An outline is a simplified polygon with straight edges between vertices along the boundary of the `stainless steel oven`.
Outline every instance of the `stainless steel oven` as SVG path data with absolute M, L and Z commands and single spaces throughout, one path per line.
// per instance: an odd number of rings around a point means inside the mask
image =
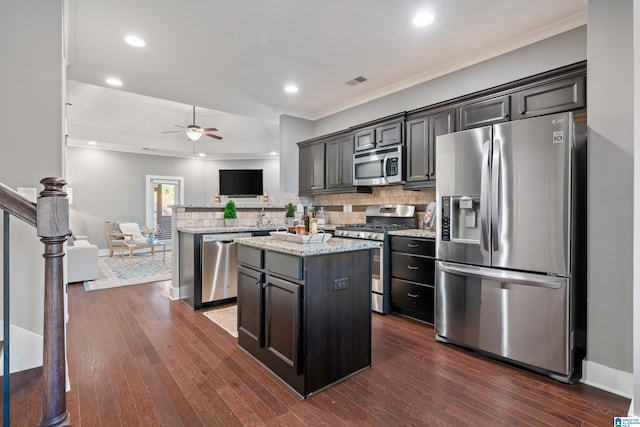
M 393 205 L 380 205 L 368 206 L 365 213 L 366 217 L 366 223 L 341 225 L 336 227 L 335 235 L 338 237 L 353 238 L 379 242 L 378 248 L 372 251 L 372 310 L 379 313 L 386 314 L 390 312 L 390 282 L 389 271 L 390 255 L 388 231 L 400 229 L 417 228 L 417 219 L 414 205 Z
M 404 148 L 402 145 L 387 147 L 354 153 L 353 170 L 354 185 L 373 186 L 399 183 L 404 180 L 403 159 Z

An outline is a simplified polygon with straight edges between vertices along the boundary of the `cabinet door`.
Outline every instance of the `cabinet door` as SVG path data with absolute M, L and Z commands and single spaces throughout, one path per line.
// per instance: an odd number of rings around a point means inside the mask
M 427 155 L 427 173 L 429 180 L 436 180 L 436 165 L 435 161 L 436 153 L 436 137 L 442 135 L 454 132 L 456 131 L 455 110 L 449 110 L 429 116 L 429 135 Z
M 264 280 L 263 274 L 257 271 L 242 266 L 238 266 L 238 317 L 237 321 L 238 325 L 239 341 L 251 348 L 259 348 L 264 347 L 264 314 L 263 310 L 264 302 L 263 284 Z
M 428 171 L 430 157 L 428 152 L 429 150 L 429 118 L 427 116 L 411 120 L 406 122 L 407 142 L 407 181 L 421 181 L 428 180 Z
M 400 144 L 403 142 L 403 124 L 402 120 L 397 122 L 391 123 L 380 126 L 375 129 L 376 142 L 376 146 L 380 146 Z
M 299 156 L 299 192 L 306 192 L 324 189 L 324 155 L 325 143 L 320 143 L 303 147 L 300 147 Z
M 546 84 L 518 92 L 517 95 L 518 118 L 521 119 L 560 112 L 573 110 L 586 107 L 586 80 L 584 76 L 578 76 L 576 77 Z
M 353 140 L 351 135 L 345 135 L 331 140 L 326 143 L 325 153 L 326 159 L 325 177 L 327 189 L 332 188 L 344 188 L 353 186 Z
M 354 146 L 356 151 L 367 150 L 375 147 L 375 129 L 371 128 L 354 133 Z
M 459 117 L 460 123 L 459 130 L 465 130 L 473 128 L 485 126 L 497 123 L 509 121 L 510 103 L 510 95 L 499 97 L 472 103 L 459 108 Z
M 265 291 L 265 343 L 267 351 L 279 360 L 292 368 L 297 374 L 301 374 L 300 353 L 302 317 L 301 312 L 301 286 L 275 277 L 267 276 Z

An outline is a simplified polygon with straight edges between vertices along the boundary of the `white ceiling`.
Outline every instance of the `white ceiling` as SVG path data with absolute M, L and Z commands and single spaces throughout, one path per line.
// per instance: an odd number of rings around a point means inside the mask
M 266 158 L 269 151 L 278 150 L 278 114 L 285 113 L 314 120 L 585 24 L 588 0 L 252 0 L 68 0 L 67 9 L 67 98 L 68 144 L 85 147 L 87 140 L 97 140 L 101 148 L 182 156 L 201 151 L 214 158 Z M 196 105 L 196 125 L 218 128 L 223 141 L 203 137 L 195 146 L 181 133 L 161 134 L 192 123 L 191 105 Z M 414 14 L 421 10 L 430 10 L 437 18 L 429 27 L 418 28 L 410 25 Z M 146 40 L 146 48 L 127 46 L 123 38 L 132 33 Z M 118 90 L 109 87 L 104 80 L 114 75 L 125 83 Z M 284 93 L 283 87 L 292 82 L 301 88 L 297 94 Z M 354 87 L 345 83 L 358 75 L 369 80 Z

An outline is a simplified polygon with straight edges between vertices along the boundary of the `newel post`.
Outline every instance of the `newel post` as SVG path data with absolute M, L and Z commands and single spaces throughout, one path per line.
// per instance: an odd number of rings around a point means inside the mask
M 44 388 L 42 417 L 39 426 L 52 426 L 69 425 L 69 416 L 66 406 L 66 393 L 65 380 L 66 376 L 65 349 L 64 289 L 63 269 L 64 243 L 69 232 L 69 209 L 67 195 L 62 188 L 67 182 L 60 178 L 44 178 L 41 182 L 45 187 L 38 198 L 37 205 L 37 233 L 44 245 L 45 272 L 44 283 L 44 331 L 43 370 Z

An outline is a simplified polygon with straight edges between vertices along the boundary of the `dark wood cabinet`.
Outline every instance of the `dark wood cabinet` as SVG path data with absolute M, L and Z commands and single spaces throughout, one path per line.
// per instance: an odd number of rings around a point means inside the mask
M 535 86 L 515 93 L 517 110 L 516 119 L 523 119 L 543 115 L 586 108 L 586 76 L 576 76 L 570 78 Z
M 497 97 L 470 103 L 459 107 L 459 121 L 458 130 L 464 130 L 510 121 L 511 95 L 505 95 Z
M 315 190 L 322 190 L 325 186 L 325 146 L 323 142 L 320 142 L 299 147 L 299 192 L 302 194 L 311 192 Z
M 391 303 L 392 309 L 400 314 L 432 324 L 434 320 L 435 276 L 435 239 L 391 236 L 391 281 L 390 285 Z
M 300 364 L 300 336 L 302 320 L 301 313 L 301 285 L 271 276 L 267 276 L 265 283 L 264 314 L 264 331 L 265 349 L 279 362 L 283 363 L 285 369 L 289 368 L 297 375 L 301 374 Z
M 404 140 L 404 117 L 402 118 L 372 125 L 362 129 L 356 130 L 353 135 L 354 147 L 354 151 L 361 151 L 383 146 L 403 144 Z
M 435 159 L 436 151 L 435 145 L 437 136 L 453 132 L 456 130 L 455 110 L 447 110 L 438 113 L 407 120 L 406 125 L 407 159 L 407 181 L 412 188 L 417 188 L 416 184 L 423 183 L 425 187 L 435 185 L 436 173 Z
M 371 365 L 371 250 L 362 250 L 304 257 L 238 244 L 238 344 L 268 368 L 301 396 L 306 397 Z
M 332 138 L 327 141 L 325 145 L 325 173 L 326 189 L 336 189 L 353 187 L 353 140 L 350 133 L 344 135 Z

